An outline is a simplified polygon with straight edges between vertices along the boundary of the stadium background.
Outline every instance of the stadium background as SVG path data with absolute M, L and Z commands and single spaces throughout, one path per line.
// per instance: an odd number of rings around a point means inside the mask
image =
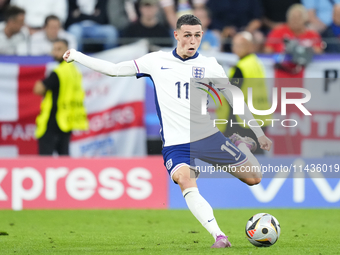
M 90 122 L 90 132 L 73 134 L 71 146 L 71 157 L 61 157 L 41 158 L 37 156 L 37 145 L 34 136 L 35 118 L 39 111 L 39 99 L 31 93 L 35 81 L 42 78 L 52 70 L 55 64 L 49 56 L 15 56 L 1 55 L 0 63 L 0 208 L 17 210 L 28 209 L 108 209 L 137 208 L 172 209 L 187 208 L 178 187 L 170 181 L 163 165 L 162 157 L 158 155 L 160 151 L 159 126 L 154 104 L 152 83 L 148 79 L 122 78 L 109 78 L 79 66 L 84 76 L 84 86 L 87 97 L 86 101 Z M 258 51 L 258 55 L 264 64 L 268 78 L 268 91 L 270 96 L 272 87 L 281 85 L 280 80 L 295 81 L 295 86 L 304 87 L 311 91 L 312 101 L 305 107 L 313 113 L 312 117 L 299 116 L 297 109 L 293 109 L 286 115 L 299 120 L 298 128 L 286 129 L 276 128 L 268 129 L 267 134 L 274 142 L 273 151 L 258 158 L 262 165 L 299 165 L 304 169 L 312 164 L 319 164 L 330 169 L 340 164 L 340 107 L 338 101 L 340 90 L 338 79 L 340 68 L 340 59 L 338 53 L 316 55 L 305 69 L 297 74 L 289 74 L 275 68 L 278 55 L 268 55 Z M 303 174 L 292 173 L 264 178 L 261 184 L 254 187 L 248 187 L 234 178 L 211 178 L 208 174 L 198 181 L 200 191 L 214 208 L 257 208 L 261 211 L 267 208 L 340 208 L 340 187 L 338 175 L 329 176 L 305 170 Z M 155 48 L 143 40 L 104 51 L 101 45 L 86 40 L 85 49 L 94 56 L 116 62 L 137 58 Z M 227 72 L 238 60 L 232 53 L 202 50 L 202 55 L 215 56 Z M 226 194 L 226 200 L 216 198 L 215 193 Z M 121 37 L 122 42 L 128 38 Z M 331 38 L 337 43 L 337 38 Z

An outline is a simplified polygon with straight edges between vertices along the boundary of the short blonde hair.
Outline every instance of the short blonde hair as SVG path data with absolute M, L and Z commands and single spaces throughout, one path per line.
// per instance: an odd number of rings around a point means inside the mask
M 306 23 L 308 20 L 308 13 L 306 8 L 301 4 L 295 4 L 291 5 L 287 11 L 286 16 L 287 22 L 289 17 L 293 11 L 298 10 L 301 12 L 303 17 Z

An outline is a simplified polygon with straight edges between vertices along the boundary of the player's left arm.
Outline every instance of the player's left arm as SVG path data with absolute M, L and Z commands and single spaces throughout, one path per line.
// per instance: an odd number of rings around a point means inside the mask
M 257 122 L 258 121 L 253 121 L 251 126 L 250 127 L 258 139 L 261 148 L 265 150 L 269 151 L 272 145 L 272 141 L 266 136 L 261 128 Z M 230 90 L 225 88 L 226 89 L 220 89 L 220 91 L 227 100 L 229 104 L 233 107 L 233 98 L 232 94 Z M 253 120 L 254 118 L 247 104 L 244 101 L 244 115 L 242 116 L 248 124 L 248 120 Z M 231 84 L 224 71 L 222 67 L 219 65 L 217 77 L 224 78 L 225 78 L 227 83 L 228 83 L 228 86 L 234 86 L 236 90 L 240 90 L 236 86 Z M 215 80 L 216 83 L 219 80 Z M 214 79 L 213 82 L 214 84 Z
M 258 137 L 258 141 L 260 145 L 260 147 L 261 149 L 269 151 L 271 149 L 272 143 L 272 142 L 267 136 L 263 135 L 263 136 Z
M 268 152 L 271 148 L 272 144 L 272 142 L 264 133 L 257 121 L 252 121 L 252 125 L 250 127 L 258 139 L 261 149 L 267 150 Z M 249 109 L 248 105 L 244 102 L 244 115 L 241 116 L 241 118 L 244 118 L 246 123 L 249 123 L 250 120 L 254 120 L 254 116 L 253 115 Z M 223 89 L 219 91 L 224 95 L 224 96 L 232 107 L 233 107 L 233 98 L 231 92 L 227 89 Z M 230 86 L 234 86 L 235 88 L 237 87 L 229 83 Z

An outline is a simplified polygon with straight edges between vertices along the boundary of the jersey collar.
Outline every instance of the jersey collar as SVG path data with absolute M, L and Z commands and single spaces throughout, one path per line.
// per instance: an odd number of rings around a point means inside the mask
M 184 59 L 180 56 L 177 54 L 176 49 L 178 48 L 175 48 L 172 52 L 174 56 L 175 57 L 179 59 L 184 62 L 185 61 L 192 59 L 193 59 L 197 58 L 199 54 L 197 50 L 196 53 L 192 56 L 188 58 Z

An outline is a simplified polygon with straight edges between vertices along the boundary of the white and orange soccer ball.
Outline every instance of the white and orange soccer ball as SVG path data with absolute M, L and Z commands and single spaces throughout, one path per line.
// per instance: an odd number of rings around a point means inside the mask
M 268 247 L 274 244 L 278 239 L 280 235 L 281 230 L 280 225 L 277 219 L 273 216 L 267 213 L 260 213 L 251 217 L 248 221 L 246 225 L 245 231 L 249 242 L 258 247 Z

